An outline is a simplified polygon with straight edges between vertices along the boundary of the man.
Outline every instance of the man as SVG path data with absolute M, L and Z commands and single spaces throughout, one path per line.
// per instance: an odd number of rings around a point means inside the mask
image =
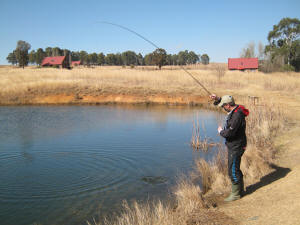
M 244 190 L 243 175 L 240 169 L 241 158 L 243 154 L 247 144 L 246 133 L 246 122 L 245 117 L 249 115 L 249 111 L 241 105 L 236 105 L 233 97 L 228 95 L 222 96 L 224 97 L 219 97 L 213 94 L 209 97 L 214 100 L 214 105 L 221 107 L 228 113 L 224 127 L 219 126 L 218 131 L 221 136 L 225 138 L 225 144 L 228 150 L 228 173 L 232 183 L 232 189 L 231 194 L 224 201 L 233 201 L 241 198 Z

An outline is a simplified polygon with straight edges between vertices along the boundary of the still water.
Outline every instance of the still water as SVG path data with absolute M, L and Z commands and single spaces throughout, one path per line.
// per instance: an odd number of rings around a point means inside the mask
M 114 212 L 118 211 L 122 200 L 132 201 L 134 199 L 141 201 L 158 198 L 165 198 L 174 184 L 178 174 L 192 170 L 194 158 L 203 157 L 209 160 L 215 151 L 208 153 L 194 152 L 189 145 L 192 134 L 193 123 L 197 118 L 204 123 L 207 136 L 219 141 L 216 129 L 220 115 L 215 112 L 202 110 L 198 108 L 155 106 L 148 107 L 142 106 L 54 106 L 48 107 L 30 106 L 0 108 L 0 224 L 10 225 L 41 224 L 45 225 L 60 224 L 86 224 L 87 220 L 109 216 Z M 158 182 L 148 182 L 154 177 L 159 177 Z

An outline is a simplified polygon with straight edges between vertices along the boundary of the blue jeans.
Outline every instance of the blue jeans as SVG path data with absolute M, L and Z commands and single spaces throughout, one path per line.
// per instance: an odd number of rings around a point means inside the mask
M 228 150 L 228 174 L 231 180 L 232 184 L 239 184 L 243 179 L 243 174 L 241 170 L 240 169 L 241 158 L 244 152 L 244 150 L 241 146 L 241 148 L 238 152 L 236 149 L 233 151 L 229 149 Z

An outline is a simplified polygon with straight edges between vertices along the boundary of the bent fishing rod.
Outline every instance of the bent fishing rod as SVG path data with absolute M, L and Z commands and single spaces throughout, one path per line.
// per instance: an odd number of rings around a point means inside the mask
M 159 47 L 151 41 L 138 33 L 124 26 L 117 24 L 105 21 L 100 21 L 95 23 L 99 23 L 108 24 L 114 26 L 115 26 L 130 32 L 136 35 L 149 43 L 157 49 L 160 49 L 160 47 Z M 181 65 L 179 65 L 181 69 L 187 73 L 195 82 L 201 86 L 203 90 L 204 90 L 209 94 L 207 95 L 211 95 L 211 92 L 198 80 L 188 71 Z

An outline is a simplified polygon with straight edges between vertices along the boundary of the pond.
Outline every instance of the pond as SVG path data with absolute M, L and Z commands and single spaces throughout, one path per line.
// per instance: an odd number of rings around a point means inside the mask
M 203 157 L 209 160 L 215 154 L 213 150 L 208 153 L 194 151 L 190 146 L 194 121 L 198 118 L 205 127 L 207 136 L 219 141 L 216 129 L 221 116 L 219 113 L 193 107 L 141 106 L 127 106 L 34 106 L 0 107 L 0 223 L 6 225 L 41 224 L 45 225 L 60 224 L 86 224 L 87 220 L 104 216 L 108 216 L 119 210 L 122 200 L 130 201 L 134 199 L 141 201 L 158 198 L 164 199 L 175 184 L 176 178 L 180 173 L 186 173 L 192 170 L 195 158 Z

